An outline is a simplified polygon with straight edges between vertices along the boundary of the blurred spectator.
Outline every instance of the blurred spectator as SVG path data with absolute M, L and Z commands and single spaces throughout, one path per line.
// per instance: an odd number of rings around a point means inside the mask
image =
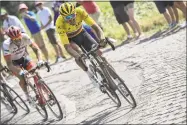
M 97 42 L 98 40 L 97 36 L 96 38 L 97 34 L 95 32 L 91 27 L 91 26 L 88 25 L 84 23 L 83 26 L 83 27 L 85 30 L 86 31 L 93 37 L 91 38 L 94 38 Z
M 178 13 L 177 11 L 176 13 L 176 9 L 172 9 L 175 7 L 173 7 L 174 5 L 173 1 L 154 1 L 159 12 L 164 15 L 165 18 L 168 23 L 169 27 L 170 28 L 174 27 L 174 25 L 175 27 L 178 21 L 177 19 L 176 21 Z M 169 11 L 169 15 L 167 11 L 167 9 Z M 176 15 L 176 19 L 175 18 Z
M 35 2 L 35 5 L 38 11 L 37 14 L 41 23 L 41 29 L 44 29 L 46 32 L 49 40 L 53 46 L 55 50 L 57 58 L 56 56 L 56 60 L 55 63 L 59 62 L 66 58 L 62 50 L 62 46 L 60 44 L 57 40 L 56 37 L 56 33 L 54 25 L 52 18 L 52 14 L 49 8 L 48 7 L 44 7 L 43 4 L 43 2 Z
M 36 19 L 36 14 L 34 12 L 30 11 L 28 11 L 28 7 L 23 3 L 19 5 L 19 12 L 21 15 L 25 23 L 28 28 L 34 39 L 34 40 L 38 46 L 41 50 L 45 57 L 46 61 L 49 61 L 48 51 L 44 42 L 44 41 L 41 31 L 39 23 Z
M 125 3 L 124 2 L 126 1 L 110 1 L 110 3 L 113 9 L 115 17 L 119 24 L 122 24 L 127 34 L 127 39 L 132 39 L 132 37 L 130 33 L 130 31 L 127 25 L 125 24 L 128 23 L 132 29 L 135 35 L 136 33 L 136 29 L 134 27 L 133 23 L 130 19 L 127 13 L 124 8 L 125 7 Z
M 1 13 L 0 18 L 3 22 L 3 29 L 5 32 L 8 28 L 8 27 L 12 25 L 15 26 L 19 27 L 21 29 L 21 33 L 22 32 L 26 33 L 26 31 L 23 25 L 19 19 L 15 16 L 11 15 L 8 14 L 6 10 L 1 8 Z
M 141 31 L 140 27 L 137 21 L 135 20 L 134 15 L 134 0 L 132 1 L 124 1 L 125 9 L 129 17 L 129 18 L 132 22 L 135 28 L 138 33 L 139 34 L 135 33 L 135 35 L 137 38 L 142 34 Z
M 77 0 L 76 7 L 80 6 L 81 4 L 83 6 L 86 11 L 94 20 L 99 26 L 103 29 L 103 28 L 99 20 L 99 18 L 101 14 L 101 12 L 99 6 L 96 4 L 97 3 L 92 0 L 89 1 L 85 0 Z
M 65 2 L 66 1 L 64 1 L 57 0 L 53 2 L 52 9 L 54 13 L 54 26 L 57 18 L 58 18 L 59 14 L 59 8 L 61 4 Z
M 0 27 L 0 70 L 2 67 L 1 52 L 2 50 L 1 47 L 2 49 L 2 44 L 4 40 L 4 32 L 2 27 Z
M 186 16 L 187 12 L 186 14 L 187 7 L 184 3 L 183 1 L 174 1 L 174 6 L 182 11 L 183 15 L 185 19 L 185 22 L 180 25 L 182 28 L 187 26 L 187 14 Z

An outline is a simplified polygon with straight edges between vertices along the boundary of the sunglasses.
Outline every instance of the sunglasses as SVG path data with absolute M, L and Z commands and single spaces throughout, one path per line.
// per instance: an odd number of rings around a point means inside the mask
M 72 14 L 65 17 L 66 22 L 67 21 L 74 19 L 76 15 L 74 14 Z
M 22 37 L 17 37 L 19 38 L 13 38 L 10 40 L 15 41 L 21 40 Z

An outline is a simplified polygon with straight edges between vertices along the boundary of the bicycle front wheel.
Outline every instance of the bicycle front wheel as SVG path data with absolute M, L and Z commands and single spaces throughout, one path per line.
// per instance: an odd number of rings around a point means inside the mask
M 48 119 L 48 115 L 47 111 L 45 107 L 45 104 L 41 104 L 41 101 L 40 101 L 43 97 L 43 95 L 38 93 L 40 92 L 39 91 L 36 87 L 35 85 L 35 87 L 29 83 L 28 85 L 28 89 L 29 95 L 32 100 L 32 103 L 36 103 L 34 105 L 37 110 L 39 113 L 44 119 L 44 121 Z
M 0 89 L 0 96 L 1 94 L 0 100 L 3 105 L 4 103 L 4 106 L 8 109 L 6 110 L 10 110 L 10 107 L 12 109 L 11 112 L 12 113 L 16 114 L 18 110 L 15 104 L 14 104 L 12 99 L 11 98 L 4 90 Z
M 102 72 L 99 68 L 96 68 L 95 71 L 94 75 L 95 75 L 97 79 L 104 79 L 100 82 L 103 84 L 104 88 L 103 88 L 106 93 L 109 97 L 117 106 L 118 107 L 122 106 L 121 105 L 121 102 L 118 96 L 115 91 L 116 90 L 114 90 L 108 85 L 112 83 L 107 83 L 109 82 L 113 82 L 110 77 L 108 73 L 106 72 L 107 73 Z M 90 66 L 91 68 L 91 65 Z
M 28 112 L 29 114 L 30 110 L 25 102 L 15 91 L 16 90 L 14 90 L 6 84 L 3 84 L 3 86 L 6 91 L 10 96 L 11 97 L 13 102 L 14 102 L 22 109 L 26 111 L 27 114 Z
M 40 80 L 41 89 L 44 97 L 46 101 L 48 107 L 54 115 L 57 119 L 58 117 L 58 120 L 61 120 L 63 117 L 63 113 L 60 105 L 56 97 L 50 88 L 46 84 L 43 80 Z
M 134 97 L 129 89 L 126 85 L 123 79 L 119 77 L 119 75 L 115 72 L 113 67 L 110 65 L 108 65 L 108 70 L 111 76 L 112 76 L 113 82 L 114 80 L 117 84 L 117 89 L 119 92 L 126 100 L 132 107 L 133 108 L 137 107 L 135 106 L 137 105 L 135 100 Z

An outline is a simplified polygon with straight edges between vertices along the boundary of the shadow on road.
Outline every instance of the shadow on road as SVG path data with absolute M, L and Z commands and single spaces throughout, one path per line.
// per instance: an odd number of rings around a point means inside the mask
M 86 124 L 84 125 L 89 124 L 105 124 L 109 122 L 111 122 L 121 117 L 122 117 L 127 114 L 131 111 L 133 111 L 131 110 L 133 109 L 128 106 L 126 106 L 122 108 L 117 108 L 113 106 L 114 107 L 111 107 L 107 109 L 105 109 L 99 112 L 92 116 L 91 116 L 85 120 L 78 124 Z M 123 112 L 123 115 L 120 114 L 118 117 L 118 113 L 121 113 L 119 112 Z M 124 114 L 124 110 L 128 110 L 125 112 Z
M 7 114 L 6 117 L 6 120 L 4 121 L 2 121 L 3 118 L 1 116 L 0 124 L 6 124 L 14 118 L 14 117 L 17 113 L 13 114 L 10 116 L 12 117 L 7 118 Z M 11 113 L 9 114 L 8 115 L 12 114 Z
M 141 40 L 135 45 L 137 45 L 151 40 L 154 39 L 152 42 L 153 42 L 159 39 L 163 39 L 163 38 L 174 34 L 178 32 L 183 29 L 185 28 L 179 28 L 181 27 L 177 26 L 171 29 L 166 29 L 162 31 L 161 30 L 157 32 L 151 36 Z
M 15 119 L 13 123 L 12 121 L 11 124 L 15 124 L 29 114 L 27 113 L 24 114 L 18 117 L 16 117 L 16 121 Z M 8 122 L 12 120 L 16 114 L 14 114 L 14 115 L 6 120 L 7 121 L 1 122 L 4 124 L 8 124 Z
M 140 39 L 129 39 L 131 40 L 128 39 L 124 41 L 120 44 L 114 47 L 117 49 L 117 48 L 130 43 L 133 42 L 140 41 L 135 45 L 140 44 L 146 42 L 152 39 L 154 39 L 154 41 L 158 39 L 161 39 L 165 37 L 176 33 L 185 28 L 181 28 L 178 26 L 175 27 L 171 29 L 167 29 L 162 31 L 161 30 L 157 32 L 149 37 L 147 37 L 143 39 L 139 40 Z M 107 52 L 112 51 L 112 48 L 108 48 L 104 50 L 103 53 Z

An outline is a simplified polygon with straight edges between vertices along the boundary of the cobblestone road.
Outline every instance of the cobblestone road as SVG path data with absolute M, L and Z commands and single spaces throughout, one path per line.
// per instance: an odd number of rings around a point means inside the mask
M 38 124 L 36 123 L 49 124 L 71 123 L 78 124 L 128 124 L 182 124 L 186 124 L 186 28 L 176 33 L 168 36 L 149 39 L 145 39 L 129 43 L 117 48 L 116 51 L 111 51 L 104 54 L 114 67 L 121 77 L 125 80 L 127 85 L 131 90 L 137 102 L 137 107 L 133 110 L 129 109 L 126 101 L 122 99 L 122 107 L 116 109 L 111 101 L 96 88 L 91 85 L 85 73 L 80 70 L 74 63 L 73 60 L 71 60 L 52 66 L 53 71 L 50 73 L 45 73 L 45 79 L 59 100 L 64 112 L 67 117 L 60 121 L 55 121 L 51 115 L 50 119 L 46 122 L 41 122 L 41 118 L 34 109 L 31 113 L 23 117 L 23 113 L 19 110 L 18 114 L 7 123 L 18 124 Z M 2 114 L 2 122 L 8 119 L 8 115 Z M 18 90 L 20 87 L 13 87 Z

